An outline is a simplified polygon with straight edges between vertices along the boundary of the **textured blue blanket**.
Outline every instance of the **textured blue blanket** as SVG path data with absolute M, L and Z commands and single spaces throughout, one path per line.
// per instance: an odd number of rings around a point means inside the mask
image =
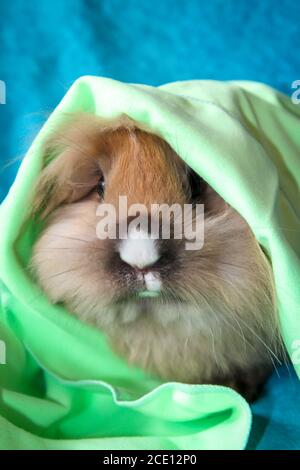
M 91 74 L 106 76 L 128 82 L 138 82 L 156 85 L 175 80 L 208 78 L 224 80 L 241 79 L 263 81 L 291 95 L 291 83 L 300 77 L 300 3 L 294 0 L 252 0 L 212 0 L 208 2 L 197 0 L 125 0 L 32 0 L 28 2 L 21 0 L 1 0 L 0 5 L 0 79 L 6 83 L 6 105 L 0 105 L 0 200 L 5 196 L 17 170 L 19 161 L 46 116 L 60 100 L 73 81 L 81 75 Z M 290 449 L 300 448 L 300 386 L 294 374 L 282 368 L 269 382 L 264 395 L 253 407 L 254 421 L 249 447 L 261 449 L 281 448 Z

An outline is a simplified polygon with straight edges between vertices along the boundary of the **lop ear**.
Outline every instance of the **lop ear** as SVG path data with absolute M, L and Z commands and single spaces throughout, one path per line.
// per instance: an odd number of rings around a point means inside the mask
M 55 209 L 62 204 L 67 204 L 79 200 L 89 193 L 96 186 L 100 176 L 100 170 L 95 159 L 91 156 L 87 157 L 79 150 L 72 148 L 67 148 L 57 155 L 42 171 L 35 188 L 35 192 L 33 204 L 33 213 L 39 213 L 40 218 L 44 219 L 47 216 Z
M 77 115 L 68 120 L 66 124 L 60 128 L 60 131 L 52 135 L 46 142 L 42 151 L 43 164 L 44 168 L 41 173 L 34 189 L 33 208 L 33 213 L 38 214 L 41 219 L 43 219 L 59 206 L 63 204 L 72 203 L 79 200 L 85 196 L 95 188 L 101 175 L 101 171 L 99 163 L 99 157 L 102 151 L 101 146 L 102 140 L 102 126 L 95 116 L 85 115 Z
M 38 214 L 42 219 L 49 215 L 52 211 L 62 204 L 72 203 L 81 199 L 95 188 L 102 173 L 106 173 L 110 167 L 115 148 L 113 134 L 121 127 L 128 129 L 135 127 L 135 123 L 127 116 L 123 115 L 112 121 L 106 120 L 90 114 L 83 113 L 79 114 L 66 116 L 65 124 L 61 126 L 59 131 L 51 136 L 46 143 L 42 152 L 43 164 L 44 168 L 41 173 L 35 188 L 33 207 L 33 213 Z

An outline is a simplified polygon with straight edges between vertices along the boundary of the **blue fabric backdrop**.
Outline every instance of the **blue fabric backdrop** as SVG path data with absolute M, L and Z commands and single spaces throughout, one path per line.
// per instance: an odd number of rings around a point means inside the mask
M 90 74 L 101 75 L 129 82 L 138 82 L 155 85 L 171 81 L 189 79 L 217 79 L 221 80 L 242 79 L 263 81 L 291 95 L 291 83 L 300 77 L 300 2 L 295 0 L 215 0 L 208 1 L 186 0 L 32 0 L 0 0 L 0 79 L 6 83 L 6 105 L 0 105 L 0 201 L 6 194 L 12 182 L 22 156 L 47 115 L 59 101 L 73 81 L 81 75 Z M 264 396 L 253 406 L 254 422 L 249 447 L 261 449 L 280 448 L 300 448 L 300 386 L 294 374 L 283 369 L 269 381 Z

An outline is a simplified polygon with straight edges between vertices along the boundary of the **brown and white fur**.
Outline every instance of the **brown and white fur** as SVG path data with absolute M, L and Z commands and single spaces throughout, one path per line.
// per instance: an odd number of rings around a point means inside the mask
M 122 119 L 113 123 L 106 123 L 95 117 L 84 114 L 73 118 L 48 140 L 44 150 L 45 162 L 50 161 L 41 173 L 34 196 L 34 212 L 47 222 L 34 248 L 31 265 L 36 279 L 52 303 L 63 302 L 70 313 L 102 330 L 109 338 L 114 349 L 130 363 L 141 367 L 167 380 L 191 383 L 211 383 L 232 386 L 251 401 L 269 373 L 280 349 L 273 280 L 270 264 L 245 220 L 232 208 L 205 182 L 187 167 L 175 152 L 162 138 L 144 130 L 128 119 Z M 110 203 L 117 207 L 119 195 L 126 195 L 129 203 L 142 203 L 148 208 L 152 203 L 183 204 L 197 201 L 205 204 L 205 232 L 204 245 L 201 250 L 186 250 L 184 240 L 147 240 L 140 245 L 134 240 L 99 240 L 96 234 L 96 209 L 100 203 Z M 142 289 L 159 291 L 158 297 L 140 297 L 136 294 Z M 97 190 L 99 179 L 105 182 L 105 190 L 100 198 Z

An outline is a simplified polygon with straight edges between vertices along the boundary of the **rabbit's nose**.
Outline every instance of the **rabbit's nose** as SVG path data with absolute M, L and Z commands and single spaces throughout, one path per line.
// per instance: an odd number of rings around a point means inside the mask
M 137 230 L 131 230 L 128 234 L 126 239 L 120 241 L 119 248 L 119 254 L 121 259 L 125 262 L 144 274 L 150 270 L 146 268 L 148 268 L 158 261 L 160 257 L 158 244 L 156 240 L 151 238 L 151 235 L 146 232 Z

